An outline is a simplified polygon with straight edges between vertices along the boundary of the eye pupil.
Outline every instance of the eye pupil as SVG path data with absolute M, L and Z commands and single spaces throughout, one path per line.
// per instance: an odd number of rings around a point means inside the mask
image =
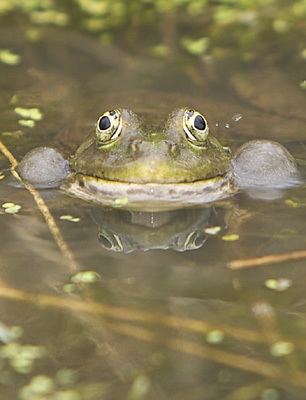
M 203 117 L 199 115 L 197 115 L 194 121 L 194 127 L 197 129 L 202 131 L 205 130 L 206 126 L 206 123 Z
M 99 124 L 99 129 L 101 130 L 105 130 L 109 129 L 111 125 L 109 117 L 105 116 L 104 116 L 100 119 Z

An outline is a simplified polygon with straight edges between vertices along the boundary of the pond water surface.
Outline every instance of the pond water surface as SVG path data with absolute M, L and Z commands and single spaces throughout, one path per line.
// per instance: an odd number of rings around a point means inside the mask
M 231 261 L 306 249 L 306 199 L 304 185 L 278 193 L 267 192 L 262 200 L 243 192 L 227 200 L 201 208 L 158 213 L 129 212 L 119 208 L 105 209 L 68 197 L 57 190 L 40 191 L 60 231 L 58 246 L 31 194 L 26 190 L 10 185 L 9 161 L 1 155 L 1 166 L 5 177 L 0 184 L 1 215 L 0 354 L 0 397 L 4 399 L 52 399 L 56 400 L 101 399 L 189 399 L 223 399 L 306 400 L 306 333 L 305 258 L 237 269 L 230 268 Z M 163 56 L 149 53 L 137 37 L 130 48 L 102 43 L 96 36 L 75 28 L 40 27 L 37 38 L 24 21 L 3 18 L 0 30 L 0 48 L 10 49 L 21 57 L 18 65 L 0 64 L 0 103 L 1 139 L 18 160 L 30 149 L 38 145 L 56 146 L 68 156 L 92 129 L 98 116 L 111 107 L 122 106 L 152 114 L 162 124 L 167 114 L 179 106 L 194 107 L 207 116 L 211 129 L 221 142 L 234 150 L 242 143 L 253 138 L 264 138 L 278 141 L 285 145 L 297 159 L 303 174 L 306 140 L 306 96 L 300 84 L 305 78 L 305 65 L 287 56 L 291 49 L 271 47 L 269 57 L 246 63 L 229 57 L 222 60 L 194 58 L 175 49 Z M 16 108 L 39 108 L 44 117 L 36 121 L 16 113 Z M 13 203 L 22 207 L 8 214 L 4 203 Z

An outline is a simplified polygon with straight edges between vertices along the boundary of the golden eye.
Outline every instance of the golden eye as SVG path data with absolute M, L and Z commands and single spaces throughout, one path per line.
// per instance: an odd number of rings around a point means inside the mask
M 122 130 L 122 119 L 121 114 L 119 110 L 115 109 L 115 110 L 105 112 L 98 120 L 96 125 L 96 129 L 97 145 L 102 146 L 108 144 L 112 142 L 118 138 Z
M 183 120 L 184 132 L 186 133 L 187 139 L 191 142 L 196 145 L 203 145 L 207 138 L 209 133 L 208 125 L 206 119 L 198 112 L 194 110 L 186 109 L 184 113 L 184 122 Z

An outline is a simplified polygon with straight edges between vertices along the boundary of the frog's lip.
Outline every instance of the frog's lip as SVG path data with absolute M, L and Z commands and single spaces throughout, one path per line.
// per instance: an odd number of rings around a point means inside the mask
M 193 206 L 198 206 L 204 203 L 210 203 L 228 197 L 237 191 L 231 175 L 218 176 L 214 178 L 187 183 L 140 183 L 113 181 L 103 179 L 77 173 L 71 173 L 61 187 L 65 192 L 78 198 L 104 206 L 121 207 L 127 209 L 152 210 L 165 210 Z

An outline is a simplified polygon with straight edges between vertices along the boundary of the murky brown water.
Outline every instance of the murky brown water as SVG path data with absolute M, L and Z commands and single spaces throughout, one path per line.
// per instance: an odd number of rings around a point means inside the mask
M 12 215 L 2 211 L 0 217 L 1 230 L 0 341 L 0 399 L 52 399 L 57 400 L 98 399 L 189 399 L 223 399 L 304 400 L 306 391 L 306 354 L 305 261 L 286 262 L 234 271 L 227 267 L 232 260 L 306 249 L 305 200 L 304 186 L 284 192 L 283 196 L 269 201 L 253 199 L 243 192 L 234 198 L 207 208 L 156 214 L 133 213 L 119 209 L 105 210 L 69 198 L 55 190 L 42 193 L 68 246 L 64 255 L 56 244 L 31 195 L 27 191 L 12 187 L 4 179 L 0 185 L 0 204 L 12 202 L 21 206 L 20 212 Z M 305 92 L 299 87 L 304 71 L 301 64 L 277 64 L 268 59 L 245 64 L 226 61 L 211 63 L 197 62 L 174 52 L 165 58 L 146 55 L 141 46 L 130 51 L 103 45 L 94 37 L 80 31 L 42 28 L 40 41 L 32 42 L 24 38 L 24 27 L 2 25 L 0 37 L 0 47 L 12 49 L 20 55 L 22 62 L 15 66 L 0 64 L 0 103 L 1 139 L 19 160 L 29 149 L 39 145 L 55 145 L 67 153 L 83 140 L 98 115 L 111 105 L 122 105 L 153 113 L 162 120 L 172 108 L 182 105 L 195 107 L 207 115 L 211 128 L 223 143 L 235 148 L 250 138 L 268 138 L 282 142 L 299 159 L 305 159 Z M 22 127 L 13 109 L 17 107 L 38 107 L 45 117 L 32 128 Z M 76 282 L 83 278 L 74 270 L 96 272 L 87 275 L 88 283 Z M 64 214 L 77 218 L 74 222 L 60 219 Z M 1 167 L 9 168 L 7 160 L 1 156 Z

